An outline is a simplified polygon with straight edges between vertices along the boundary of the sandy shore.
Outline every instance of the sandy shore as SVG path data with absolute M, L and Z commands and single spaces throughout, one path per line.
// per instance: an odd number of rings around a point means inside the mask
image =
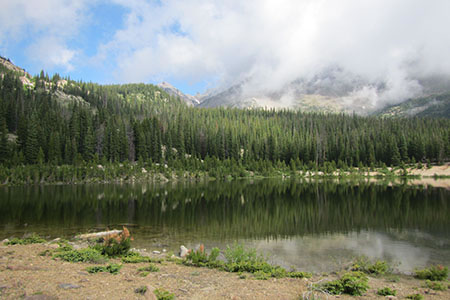
M 31 245 L 0 245 L 0 299 L 7 299 L 155 299 L 152 289 L 162 288 L 174 294 L 177 299 L 302 299 L 303 294 L 313 282 L 321 280 L 325 281 L 335 279 L 334 275 L 316 275 L 309 279 L 284 278 L 280 279 L 257 280 L 248 275 L 246 279 L 240 279 L 236 273 L 230 273 L 204 268 L 189 267 L 166 261 L 157 265 L 161 271 L 141 277 L 136 269 L 147 265 L 146 263 L 132 264 L 124 264 L 118 275 L 106 273 L 89 274 L 85 269 L 93 264 L 81 263 L 71 263 L 53 259 L 49 256 L 39 255 L 46 250 L 54 250 L 55 244 L 35 244 Z M 407 275 L 398 275 L 394 283 L 391 277 L 369 278 L 370 289 L 362 297 L 353 297 L 344 295 L 336 296 L 330 296 L 329 299 L 379 299 L 383 297 L 376 295 L 376 291 L 381 288 L 388 287 L 397 290 L 397 298 L 401 299 L 410 294 L 420 293 L 427 299 L 450 299 L 450 291 L 434 291 L 424 287 L 424 282 Z M 135 293 L 135 289 L 143 286 L 148 287 L 148 291 L 143 295 Z M 120 260 L 112 260 L 108 263 L 116 262 L 120 264 Z

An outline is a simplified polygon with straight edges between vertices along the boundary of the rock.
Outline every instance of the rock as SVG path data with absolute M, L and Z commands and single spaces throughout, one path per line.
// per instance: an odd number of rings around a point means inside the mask
M 77 289 L 82 287 L 80 285 L 76 285 L 68 283 L 62 283 L 58 285 L 58 287 L 66 290 L 69 289 Z
M 397 297 L 392 295 L 388 295 L 384 297 L 387 299 L 397 299 Z
M 162 252 L 165 253 L 168 251 L 166 249 L 162 249 Z
M 189 252 L 189 250 L 183 245 L 181 245 L 180 248 L 180 257 L 183 258 L 187 256 Z
M 154 249 L 153 254 L 161 254 L 161 252 L 156 250 L 155 251 Z
M 58 244 L 49 244 L 48 247 L 54 249 L 56 249 L 60 247 Z
M 4 244 L 8 243 L 10 240 L 6 238 L 7 239 L 2 240 L 2 242 L 0 243 Z

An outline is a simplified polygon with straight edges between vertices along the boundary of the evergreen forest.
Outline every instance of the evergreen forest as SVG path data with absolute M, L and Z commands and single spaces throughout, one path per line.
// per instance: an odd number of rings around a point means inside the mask
M 30 78 L 30 83 L 24 84 L 20 72 L 15 72 L 0 65 L 0 161 L 2 173 L 29 166 L 69 166 L 118 164 L 152 166 L 161 166 L 175 170 L 202 170 L 213 175 L 221 169 L 241 172 L 288 168 L 292 170 L 307 169 L 331 171 L 337 168 L 399 166 L 406 163 L 423 162 L 443 163 L 450 158 L 450 120 L 442 118 L 394 118 L 338 114 L 304 113 L 300 111 L 266 109 L 199 108 L 190 106 L 151 84 L 102 85 L 63 78 L 56 74 L 51 77 L 44 73 Z

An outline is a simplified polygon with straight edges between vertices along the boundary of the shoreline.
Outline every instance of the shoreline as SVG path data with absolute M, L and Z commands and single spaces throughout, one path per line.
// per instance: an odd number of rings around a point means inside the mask
M 144 262 L 132 263 L 125 263 L 118 258 L 111 258 L 99 265 L 115 264 L 122 265 L 117 275 L 106 273 L 89 274 L 86 270 L 90 267 L 98 267 L 99 263 L 74 263 L 52 258 L 52 254 L 62 246 L 54 242 L 45 243 L 24 245 L 0 245 L 0 296 L 4 299 L 75 299 L 83 298 L 90 299 L 157 299 L 151 291 L 158 289 L 162 289 L 171 293 L 178 299 L 301 299 L 306 295 L 312 296 L 314 283 L 336 280 L 343 272 L 331 273 L 313 274 L 311 278 L 268 278 L 260 280 L 248 273 L 231 273 L 212 268 L 194 266 L 181 264 L 181 258 L 171 258 L 166 253 L 139 252 L 156 262 L 152 263 L 158 270 L 144 275 L 139 270 L 149 264 Z M 362 296 L 338 295 L 328 295 L 327 299 L 380 299 L 377 290 L 388 287 L 397 291 L 397 296 L 390 299 L 401 299 L 412 294 L 425 295 L 426 299 L 450 299 L 450 290 L 436 291 L 425 286 L 424 281 L 409 275 L 395 273 L 368 277 L 369 288 Z M 139 287 L 146 287 L 147 292 L 142 295 L 135 292 Z M 325 294 L 315 292 L 316 296 Z
M 337 170 L 328 172 L 308 170 L 298 170 L 294 171 L 287 169 L 274 170 L 269 175 L 247 170 L 242 174 L 226 174 L 220 177 L 214 177 L 204 171 L 192 171 L 168 169 L 162 171 L 131 164 L 132 165 L 88 166 L 57 166 L 55 171 L 46 166 L 41 167 L 32 165 L 9 169 L 10 175 L 3 174 L 3 181 L 0 177 L 0 186 L 62 185 L 103 184 L 135 183 L 146 182 L 162 183 L 175 182 L 200 182 L 217 180 L 254 179 L 282 179 L 295 178 L 307 180 L 349 180 L 386 181 L 394 182 L 399 181 L 405 181 L 409 184 L 440 187 L 450 189 L 450 162 L 442 165 L 426 167 L 391 167 L 370 169 L 366 168 L 362 169 L 354 168 L 347 170 Z M 52 172 L 58 172 L 71 174 L 66 179 L 58 180 Z M 77 179 L 79 173 L 86 174 Z M 19 177 L 16 173 L 21 173 Z

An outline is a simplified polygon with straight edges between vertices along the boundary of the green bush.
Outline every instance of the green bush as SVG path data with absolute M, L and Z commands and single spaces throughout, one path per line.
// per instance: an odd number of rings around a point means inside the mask
M 14 238 L 7 242 L 5 242 L 5 245 L 25 245 L 39 243 L 43 243 L 47 241 L 35 234 L 32 234 L 31 236 L 23 238 L 24 239 Z
M 103 256 L 102 256 L 100 252 L 95 249 L 91 248 L 83 248 L 85 249 L 75 250 L 63 251 L 55 253 L 53 256 L 55 258 L 60 258 L 65 261 L 72 262 L 84 262 L 99 263 L 103 263 L 107 259 Z
M 103 255 L 105 255 L 109 257 L 115 257 L 127 255 L 131 246 L 130 238 L 124 238 L 126 239 L 122 239 L 119 243 L 117 240 L 113 239 L 109 239 L 103 244 L 99 244 L 94 247 L 96 249 Z
M 271 276 L 271 274 L 269 273 L 267 273 L 263 271 L 256 271 L 253 275 L 255 279 L 260 280 L 266 280 L 270 278 Z
M 295 278 L 311 278 L 312 276 L 312 274 L 308 272 L 302 272 L 297 271 L 293 272 L 288 272 L 287 275 L 288 277 Z
M 427 280 L 426 279 L 425 286 L 428 288 L 435 290 L 442 291 L 447 290 L 448 286 L 448 284 L 446 284 L 439 282 Z
M 341 276 L 340 279 L 328 282 L 321 285 L 322 289 L 327 291 L 332 294 L 338 295 L 339 294 L 362 295 L 369 288 L 368 284 L 368 280 L 367 276 L 363 273 L 359 271 L 351 271 L 353 272 L 348 272 Z
M 154 265 L 152 264 L 147 265 L 149 266 L 138 268 L 138 271 L 155 272 L 161 271 L 160 270 L 160 269 Z
M 147 288 L 146 286 L 142 286 L 138 288 L 136 288 L 134 292 L 139 294 L 143 295 L 147 292 Z
M 123 258 L 121 259 L 123 263 L 135 263 L 150 262 L 154 262 L 161 263 L 162 261 L 162 259 L 153 259 L 149 257 L 145 256 L 143 256 L 140 254 L 136 252 L 129 252 L 125 255 L 121 257 Z
M 378 295 L 383 296 L 388 296 L 390 295 L 395 296 L 397 292 L 396 290 L 393 290 L 388 287 L 384 287 L 386 288 L 381 289 L 380 288 L 377 292 Z
M 89 267 L 86 269 L 88 273 L 95 273 L 104 272 L 108 272 L 115 275 L 119 272 L 122 266 L 123 265 L 114 264 L 110 264 L 106 266 L 97 266 Z
M 424 296 L 420 294 L 411 294 L 406 296 L 407 299 L 418 300 L 424 300 Z
M 174 294 L 171 293 L 163 289 L 155 289 L 154 291 L 155 297 L 156 295 L 157 300 L 173 300 L 175 298 Z
M 433 281 L 441 281 L 447 279 L 448 275 L 448 268 L 441 265 L 436 265 L 421 270 L 417 270 L 415 271 L 417 279 L 423 279 L 423 280 L 427 279 Z
M 363 256 L 355 260 L 355 261 L 352 265 L 351 271 L 359 271 L 363 272 L 367 274 L 378 275 L 382 275 L 388 272 L 389 272 L 390 268 L 387 262 L 386 261 L 378 260 L 374 261 L 376 262 L 371 262 L 367 257 Z

